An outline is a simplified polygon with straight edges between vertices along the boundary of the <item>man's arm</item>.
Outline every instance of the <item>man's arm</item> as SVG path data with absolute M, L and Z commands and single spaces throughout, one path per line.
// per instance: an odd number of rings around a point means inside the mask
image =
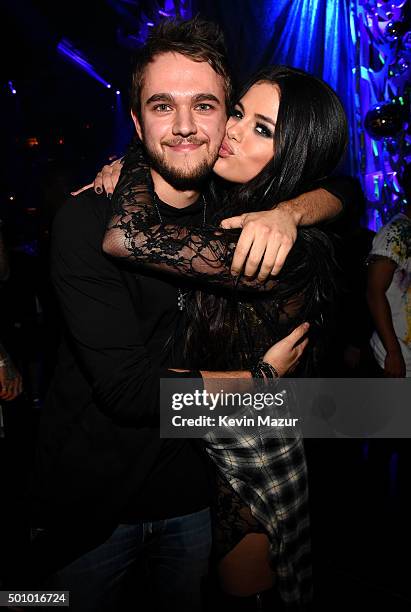
M 378 257 L 370 262 L 368 272 L 367 300 L 376 328 L 378 334 L 383 344 L 387 354 L 385 359 L 384 370 L 386 376 L 393 377 L 405 377 L 406 371 L 405 364 L 400 345 L 393 326 L 392 315 L 391 309 L 387 298 L 386 293 L 392 281 L 394 273 L 397 267 L 395 262 L 387 257 Z
M 352 215 L 355 207 L 363 196 L 358 182 L 350 177 L 341 176 L 325 178 L 318 182 L 318 188 L 303 194 L 293 199 L 280 203 L 274 210 L 242 215 L 225 219 L 221 225 L 226 228 L 244 228 L 233 260 L 232 271 L 238 275 L 244 268 L 244 275 L 253 276 L 259 268 L 259 280 L 263 281 L 271 274 L 275 275 L 279 273 L 291 248 L 295 242 L 298 226 L 312 225 L 334 221 L 344 211 Z
M 52 235 L 52 249 L 51 253 L 52 277 L 62 310 L 70 341 L 81 368 L 91 386 L 100 410 L 119 424 L 134 426 L 144 426 L 157 418 L 159 411 L 159 378 L 177 375 L 153 365 L 142 340 L 140 325 L 130 293 L 118 268 L 102 252 L 101 245 L 105 229 L 105 209 L 103 203 L 90 201 L 90 195 L 80 195 L 63 206 L 56 215 Z
M 306 335 L 310 326 L 308 322 L 299 325 L 287 336 L 269 348 L 263 356 L 263 360 L 273 366 L 280 377 L 291 371 L 295 368 L 302 356 L 304 351 L 310 341 Z M 223 372 L 202 370 L 201 373 L 204 383 L 204 388 L 210 392 L 219 392 L 221 389 L 221 380 L 225 380 L 224 387 L 226 391 L 246 392 L 252 387 L 253 381 L 252 376 L 250 371 L 229 371 Z M 188 372 L 185 370 L 172 370 L 175 372 Z
M 51 257 L 53 282 L 60 302 L 70 341 L 80 366 L 92 389 L 99 409 L 116 423 L 127 426 L 138 427 L 152 425 L 157 422 L 159 411 L 160 378 L 173 377 L 182 379 L 201 375 L 195 371 L 173 371 L 156 367 L 152 362 L 143 343 L 139 320 L 128 289 L 119 269 L 103 252 L 101 246 L 104 237 L 106 211 L 103 202 L 91 202 L 90 195 L 84 194 L 70 200 L 57 214 L 53 225 Z M 278 367 L 298 359 L 304 347 L 302 343 L 297 347 L 286 345 L 278 348 L 281 359 Z M 222 373 L 204 374 L 204 379 L 212 376 L 223 377 L 249 378 L 248 372 Z M 300 325 L 297 332 L 299 338 L 306 330 Z
M 157 418 L 159 413 L 159 378 L 164 377 L 174 377 L 178 378 L 198 376 L 197 372 L 177 371 L 157 368 L 152 364 L 141 338 L 140 325 L 128 290 L 118 269 L 110 259 L 104 256 L 101 247 L 105 228 L 103 204 L 98 201 L 94 210 L 86 196 L 81 195 L 67 203 L 56 215 L 52 236 L 52 277 L 61 305 L 71 341 L 83 371 L 94 391 L 100 411 L 122 425 L 141 426 L 153 423 L 153 417 Z M 306 340 L 300 341 L 308 329 L 308 325 L 299 325 L 292 333 L 267 351 L 266 357 L 280 373 L 284 373 L 299 360 L 306 345 Z M 250 379 L 250 372 L 202 372 L 206 385 L 211 384 L 213 379 L 225 378 Z M 96 219 L 99 210 L 102 217 Z
M 336 196 L 324 188 L 321 188 L 302 194 L 296 198 L 279 204 L 277 208 L 281 211 L 288 212 L 297 226 L 304 226 L 315 225 L 333 219 L 340 214 L 343 208 L 341 200 Z
M 225 229 L 236 228 L 243 228 L 234 255 L 231 269 L 234 274 L 242 273 L 246 276 L 252 276 L 258 271 L 258 280 L 263 281 L 270 275 L 277 275 L 281 269 L 296 239 L 298 226 L 313 225 L 334 218 L 342 211 L 341 201 L 335 196 L 326 190 L 321 188 L 301 195 L 296 198 L 281 203 L 273 210 L 244 214 L 240 216 L 223 220 L 221 224 Z

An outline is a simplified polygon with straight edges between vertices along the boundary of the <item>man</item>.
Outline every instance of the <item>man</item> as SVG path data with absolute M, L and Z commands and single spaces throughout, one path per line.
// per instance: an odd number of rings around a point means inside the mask
M 404 212 L 396 215 L 375 236 L 369 258 L 367 297 L 369 308 L 374 321 L 376 330 L 372 336 L 370 344 L 381 375 L 389 377 L 411 377 L 411 371 L 411 184 L 411 168 L 409 165 L 404 172 L 402 181 L 405 194 L 409 202 Z
M 47 583 L 47 587 L 70 589 L 72 610 L 118 609 L 117 592 L 130 574 L 137 606 L 143 595 L 136 577 L 143 581 L 152 602 L 193 612 L 200 609 L 201 582 L 206 573 L 210 544 L 208 476 L 204 459 L 193 441 L 160 439 L 158 427 L 159 377 L 188 376 L 167 369 L 178 366 L 182 351 L 168 342 L 179 322 L 178 284 L 152 275 L 134 274 L 103 256 L 101 246 L 109 210 L 108 201 L 89 191 L 70 201 L 57 215 L 53 231 L 52 272 L 67 328 L 40 430 L 35 508 L 40 525 L 47 527 L 45 538 L 39 540 L 49 560 L 68 565 Z M 161 218 L 174 223 L 201 222 L 207 210 L 198 189 L 214 165 L 224 133 L 230 86 L 221 33 L 215 26 L 197 19 L 179 24 L 166 23 L 152 33 L 134 72 L 133 120 L 148 150 Z M 311 223 L 340 210 L 339 200 L 321 189 L 317 196 L 310 194 L 276 209 L 274 230 L 269 213 L 253 217 L 238 248 L 237 266 L 250 251 L 251 267 L 263 258 L 268 239 L 276 239 L 278 258 L 292 239 L 297 220 Z M 269 273 L 278 264 L 273 260 L 265 263 Z

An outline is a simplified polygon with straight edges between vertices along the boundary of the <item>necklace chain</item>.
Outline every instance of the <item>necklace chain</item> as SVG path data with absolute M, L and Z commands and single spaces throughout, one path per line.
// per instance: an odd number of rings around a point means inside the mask
M 159 199 L 156 193 L 154 193 L 154 197 L 153 199 L 155 208 L 161 224 L 163 224 L 163 220 L 158 204 Z M 203 206 L 203 225 L 207 224 L 206 223 L 206 216 L 207 204 L 203 194 L 202 196 Z
M 185 301 L 186 295 L 190 292 L 186 291 L 183 291 L 179 286 L 177 289 L 177 305 L 179 310 L 182 311 L 185 309 Z M 156 193 L 154 193 L 154 197 L 153 199 L 157 214 L 161 224 L 163 224 L 163 220 L 158 204 L 159 199 Z M 203 227 L 206 223 L 206 216 L 207 204 L 203 194 L 202 196 L 203 206 Z

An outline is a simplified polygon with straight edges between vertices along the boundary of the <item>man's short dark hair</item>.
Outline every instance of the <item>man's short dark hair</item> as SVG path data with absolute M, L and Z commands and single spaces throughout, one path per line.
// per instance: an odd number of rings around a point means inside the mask
M 227 108 L 230 100 L 232 88 L 229 68 L 227 63 L 225 43 L 223 34 L 219 26 L 211 22 L 196 17 L 190 20 L 165 20 L 153 29 L 144 46 L 138 53 L 132 79 L 131 102 L 131 110 L 140 118 L 141 104 L 141 91 L 143 86 L 145 69 L 158 56 L 165 53 L 179 53 L 194 61 L 201 62 L 208 62 L 217 74 L 223 77 Z

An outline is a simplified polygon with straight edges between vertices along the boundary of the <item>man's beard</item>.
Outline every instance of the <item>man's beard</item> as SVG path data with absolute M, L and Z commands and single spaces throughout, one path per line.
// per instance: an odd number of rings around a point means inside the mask
M 210 154 L 209 158 L 203 160 L 197 166 L 184 169 L 180 167 L 177 168 L 170 165 L 165 158 L 165 156 L 147 146 L 147 139 L 144 143 L 147 156 L 150 165 L 166 182 L 176 189 L 181 191 L 190 190 L 200 190 L 204 182 L 209 176 L 218 157 L 219 146 Z M 188 137 L 187 142 L 192 143 L 198 143 Z

